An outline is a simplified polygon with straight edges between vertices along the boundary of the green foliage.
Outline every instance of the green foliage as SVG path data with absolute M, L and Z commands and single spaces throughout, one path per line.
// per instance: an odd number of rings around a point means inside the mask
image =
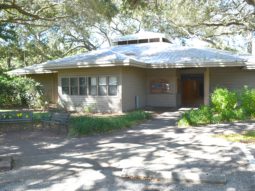
M 229 43 L 234 40 L 237 34 L 247 38 L 247 31 L 254 31 L 254 17 L 253 10 L 247 3 L 230 0 L 223 2 L 222 0 L 212 1 L 196 0 L 198 1 L 178 0 L 173 0 L 169 1 L 159 0 L 148 1 L 144 0 L 126 0 L 122 1 L 102 0 L 87 0 L 65 1 L 39 0 L 30 1 L 28 0 L 20 1 L 3 1 L 3 5 L 0 11 L 1 15 L 0 22 L 0 39 L 8 40 L 8 43 L 0 43 L 0 63 L 1 67 L 11 69 L 34 64 L 87 51 L 96 49 L 106 43 L 111 44 L 111 38 L 116 36 L 134 33 L 145 30 L 165 33 L 174 38 L 190 38 L 195 36 L 209 43 L 214 47 L 231 50 L 237 46 L 229 47 Z M 244 46 L 246 51 L 246 45 L 241 45 L 244 51 Z
M 248 87 L 244 87 L 241 92 L 240 96 L 240 100 L 242 107 L 244 111 L 248 116 L 253 116 L 254 118 L 255 114 L 255 89 L 249 89 Z
M 3 39 L 5 41 L 15 41 L 17 37 L 16 31 L 14 30 L 14 26 L 10 24 L 4 23 L 0 23 L 0 39 Z
M 123 128 L 132 126 L 133 125 L 140 121 L 148 119 L 152 116 L 148 113 L 143 111 L 133 111 L 135 112 L 131 112 L 124 115 L 117 116 L 103 117 L 89 116 L 85 116 L 73 117 L 71 120 L 71 127 L 72 125 L 70 132 L 71 136 L 87 135 L 90 134 L 103 133 Z
M 249 89 L 248 87 L 244 87 L 240 92 L 231 91 L 225 88 L 216 88 L 211 96 L 211 106 L 202 106 L 195 110 L 193 109 L 189 111 L 184 113 L 181 118 L 178 122 L 178 126 L 183 126 L 198 125 L 214 123 L 226 122 L 239 120 L 243 120 L 251 118 L 255 116 L 255 89 Z
M 185 127 L 190 126 L 190 122 L 189 118 L 188 113 L 184 113 L 186 114 L 183 114 L 181 118 L 178 122 L 178 126 L 181 127 Z
M 178 123 L 178 126 L 182 126 L 197 125 L 207 124 L 211 122 L 212 120 L 212 112 L 210 107 L 208 106 L 202 106 L 198 109 L 193 109 L 188 112 L 184 113 L 184 114 L 181 119 Z
M 217 112 L 222 112 L 227 110 L 227 111 L 236 109 L 237 105 L 237 93 L 229 90 L 225 88 L 216 88 L 212 95 L 211 96 L 211 102 L 214 108 Z
M 8 107 L 27 106 L 33 108 L 41 107 L 42 106 L 44 102 L 43 97 L 43 93 L 40 84 L 29 78 L 23 77 L 11 77 L 3 73 L 0 73 L 0 107 Z

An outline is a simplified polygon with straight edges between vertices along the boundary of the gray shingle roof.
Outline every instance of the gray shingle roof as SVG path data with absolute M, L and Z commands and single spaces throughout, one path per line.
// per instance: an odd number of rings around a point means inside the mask
M 148 64 L 156 64 L 160 63 L 167 64 L 190 63 L 206 63 L 211 62 L 209 63 L 216 62 L 214 63 L 223 62 L 241 62 L 245 60 L 242 57 L 232 54 L 229 52 L 215 49 L 207 48 L 197 48 L 189 47 L 175 46 L 171 44 L 167 43 L 149 43 L 129 45 L 116 46 L 111 48 L 112 51 L 117 52 L 124 55 L 127 53 L 132 58 L 140 62 Z
M 89 65 L 93 64 L 94 65 L 105 64 L 124 63 L 129 62 L 130 58 L 127 56 L 123 54 L 117 53 L 119 52 L 114 52 L 108 49 L 99 49 L 101 50 L 97 50 L 81 54 L 79 54 L 72 56 L 46 62 L 43 67 L 46 68 L 56 67 L 59 68 L 66 66 L 71 66 L 78 67 L 84 65 Z
M 22 72 L 25 74 L 31 71 L 38 71 L 38 73 L 45 70 L 47 71 L 56 69 L 67 68 L 95 67 L 100 66 L 132 65 L 137 67 L 150 68 L 163 68 L 161 67 L 170 68 L 193 67 L 214 67 L 241 66 L 245 66 L 246 58 L 233 54 L 229 52 L 216 49 L 175 46 L 169 43 L 159 42 L 155 43 L 149 43 L 126 45 L 116 46 L 110 47 L 68 57 L 61 58 L 56 60 L 46 62 L 21 69 L 11 71 L 10 74 L 22 74 Z

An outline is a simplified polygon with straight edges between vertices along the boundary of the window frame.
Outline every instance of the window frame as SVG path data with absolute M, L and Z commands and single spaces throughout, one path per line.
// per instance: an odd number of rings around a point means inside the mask
M 78 96 L 88 96 L 88 76 L 78 76 Z M 80 86 L 80 79 L 83 78 L 85 79 L 85 85 L 84 86 Z M 81 93 L 80 89 L 81 87 L 85 87 L 85 94 L 81 94 L 80 91 Z
M 98 82 L 97 86 L 98 90 L 97 91 L 97 95 L 101 97 L 102 96 L 109 96 L 108 93 L 108 83 L 109 85 L 108 80 L 108 79 L 110 77 L 106 76 L 101 75 L 103 76 L 98 76 Z M 101 96 L 100 91 L 100 87 L 105 87 L 106 89 L 105 93 L 106 91 L 106 94 L 102 94 Z M 100 78 L 105 78 L 105 84 L 101 85 L 100 84 Z
M 81 75 L 77 76 L 64 76 L 60 78 L 61 84 L 61 91 L 62 95 L 66 95 L 74 97 L 75 96 L 90 97 L 88 96 L 97 97 L 117 97 L 119 94 L 118 88 L 119 86 L 119 76 L 117 75 L 88 75 L 84 76 Z M 102 86 L 106 86 L 106 94 L 104 95 L 99 95 L 99 78 L 101 77 L 105 77 L 106 79 L 106 85 L 102 85 Z M 71 78 L 76 78 L 78 82 L 78 87 L 77 95 L 71 95 Z M 91 95 L 90 90 L 89 78 L 95 78 L 96 80 L 96 86 L 93 87 L 96 87 L 96 95 Z M 80 94 L 80 78 L 85 78 L 86 80 L 85 84 L 86 90 L 85 94 L 83 95 Z M 63 89 L 62 80 L 64 79 L 68 79 L 68 94 L 64 93 L 63 94 Z M 116 86 L 116 95 L 110 95 L 109 92 L 109 87 L 111 86 Z M 110 77 L 115 77 L 117 82 L 116 85 L 110 85 L 109 82 Z
M 69 90 L 70 88 L 69 95 L 72 96 L 78 96 L 79 94 L 79 78 L 77 77 L 70 77 L 69 80 Z M 76 81 L 76 85 L 78 86 L 72 86 L 72 82 L 71 84 L 72 79 L 75 79 Z M 72 94 L 72 88 L 76 88 L 77 89 L 76 92 L 77 90 L 77 94 Z
M 117 75 L 109 75 L 107 78 L 108 82 L 107 87 L 107 95 L 110 96 L 118 96 L 118 89 L 119 83 L 119 79 Z M 116 95 L 110 95 L 109 92 L 110 86 L 116 86 Z M 109 78 L 110 80 L 110 77 L 115 77 L 116 79 L 116 83 L 117 81 L 116 85 L 110 85 L 109 81 L 110 82 Z
M 88 76 L 88 96 L 98 96 L 98 76 Z M 90 85 L 91 87 L 90 82 L 91 78 L 95 78 L 96 80 L 96 85 L 93 85 L 93 87 L 96 87 L 96 95 L 91 95 L 91 92 L 90 87 L 91 89 Z
M 61 91 L 62 95 L 70 95 L 70 77 L 62 77 L 61 80 Z M 66 88 L 68 88 L 68 93 L 64 93 L 63 89 L 63 79 L 67 79 L 68 81 L 68 86 L 64 86 Z

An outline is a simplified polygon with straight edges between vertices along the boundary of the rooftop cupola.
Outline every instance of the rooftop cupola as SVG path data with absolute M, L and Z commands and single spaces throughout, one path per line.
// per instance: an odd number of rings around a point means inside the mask
M 170 42 L 167 38 L 165 34 L 152 32 L 139 32 L 139 33 L 128 35 L 123 36 L 116 38 L 112 40 L 113 45 L 122 45 L 135 44 L 148 43 L 159 42 L 163 42 L 170 43 Z

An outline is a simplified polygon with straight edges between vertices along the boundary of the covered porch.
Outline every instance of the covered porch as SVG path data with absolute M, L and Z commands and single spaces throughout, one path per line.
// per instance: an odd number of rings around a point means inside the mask
M 203 104 L 209 104 L 210 84 L 210 68 L 186 68 L 184 69 L 147 69 L 146 74 L 147 93 L 146 98 L 146 106 L 157 107 L 197 107 Z

